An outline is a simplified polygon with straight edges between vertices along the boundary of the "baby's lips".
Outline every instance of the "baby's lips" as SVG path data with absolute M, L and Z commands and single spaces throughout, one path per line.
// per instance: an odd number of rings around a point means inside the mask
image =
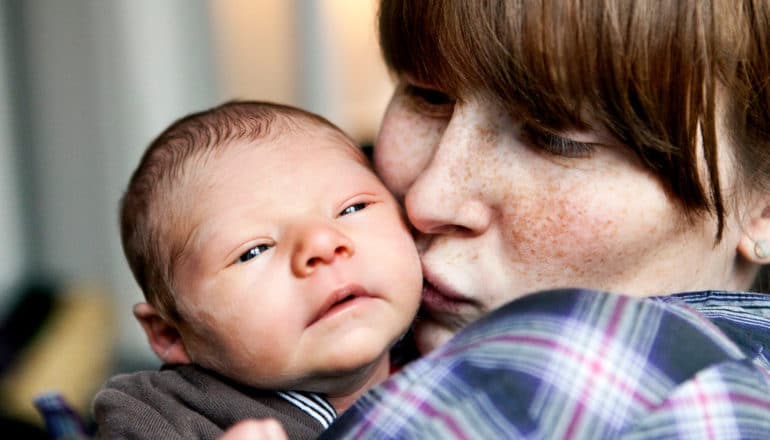
M 323 318 L 329 311 L 338 305 L 359 297 L 372 297 L 372 295 L 363 287 L 357 284 L 349 284 L 333 291 L 329 294 L 319 309 L 319 311 L 311 321 L 309 325 L 312 325 Z

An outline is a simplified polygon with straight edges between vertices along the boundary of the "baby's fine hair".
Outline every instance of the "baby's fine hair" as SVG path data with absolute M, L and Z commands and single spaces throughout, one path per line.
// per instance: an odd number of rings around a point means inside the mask
M 131 270 L 147 301 L 158 309 L 165 318 L 175 322 L 181 321 L 174 300 L 174 268 L 187 239 L 177 232 L 187 219 L 189 212 L 187 208 L 196 203 L 193 196 L 176 189 L 194 181 L 184 178 L 196 169 L 193 165 L 205 168 L 206 158 L 238 142 L 252 142 L 269 140 L 282 134 L 309 129 L 321 129 L 341 141 L 355 147 L 355 142 L 331 122 L 319 116 L 294 107 L 267 102 L 247 101 L 232 101 L 207 110 L 191 114 L 176 121 L 167 128 L 149 145 L 132 175 L 119 207 L 120 234 L 124 252 Z

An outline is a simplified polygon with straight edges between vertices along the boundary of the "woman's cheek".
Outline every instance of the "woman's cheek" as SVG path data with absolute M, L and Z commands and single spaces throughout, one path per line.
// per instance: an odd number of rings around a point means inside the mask
M 500 222 L 506 228 L 505 239 L 508 244 L 508 258 L 519 264 L 531 264 L 533 273 L 545 274 L 549 272 L 581 274 L 596 264 L 603 264 L 617 249 L 612 249 L 612 243 L 621 242 L 632 237 L 623 237 L 617 226 L 628 223 L 625 210 L 609 201 L 604 202 L 589 190 L 584 190 L 578 185 L 574 185 L 572 190 L 551 187 L 521 195 L 518 201 L 509 200 Z
M 374 162 L 375 170 L 390 190 L 400 198 L 404 196 L 414 182 L 429 164 L 441 137 L 441 126 L 437 122 L 400 108 L 392 103 L 383 120 L 379 135 L 374 148 Z
M 676 212 L 658 185 L 629 172 L 624 176 L 606 176 L 600 187 L 578 179 L 556 187 L 545 185 L 527 195 L 522 193 L 516 205 L 520 209 L 505 209 L 501 223 L 506 229 L 507 260 L 511 266 L 517 266 L 521 277 L 535 276 L 533 287 L 551 287 L 565 285 L 577 285 L 606 289 L 630 289 L 626 282 L 647 266 L 655 263 L 658 254 L 681 239 L 678 233 Z

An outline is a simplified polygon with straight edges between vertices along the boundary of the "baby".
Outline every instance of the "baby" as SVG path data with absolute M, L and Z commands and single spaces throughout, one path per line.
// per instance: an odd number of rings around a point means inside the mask
M 292 438 L 313 438 L 363 393 L 389 374 L 389 349 L 405 333 L 418 308 L 423 283 L 418 255 L 397 202 L 372 171 L 365 157 L 350 138 L 323 118 L 292 107 L 260 102 L 233 102 L 180 119 L 169 127 L 149 146 L 130 181 L 120 207 L 121 236 L 126 257 L 147 302 L 136 305 L 133 312 L 146 334 L 151 348 L 165 364 L 158 370 L 116 376 L 95 396 L 94 411 L 100 438 L 216 438 L 232 424 L 247 418 L 276 418 Z

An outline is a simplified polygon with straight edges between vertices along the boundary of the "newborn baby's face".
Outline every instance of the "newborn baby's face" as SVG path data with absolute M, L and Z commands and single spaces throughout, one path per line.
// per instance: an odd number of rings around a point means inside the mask
M 191 360 L 247 384 L 261 387 L 335 392 L 319 386 L 319 380 L 355 372 L 379 360 L 410 323 L 419 304 L 422 280 L 419 258 L 397 202 L 369 168 L 356 148 L 324 130 L 307 130 L 284 134 L 262 142 L 228 146 L 194 171 L 189 196 L 197 201 L 189 216 L 189 237 L 174 276 L 179 313 L 188 324 L 181 332 Z

